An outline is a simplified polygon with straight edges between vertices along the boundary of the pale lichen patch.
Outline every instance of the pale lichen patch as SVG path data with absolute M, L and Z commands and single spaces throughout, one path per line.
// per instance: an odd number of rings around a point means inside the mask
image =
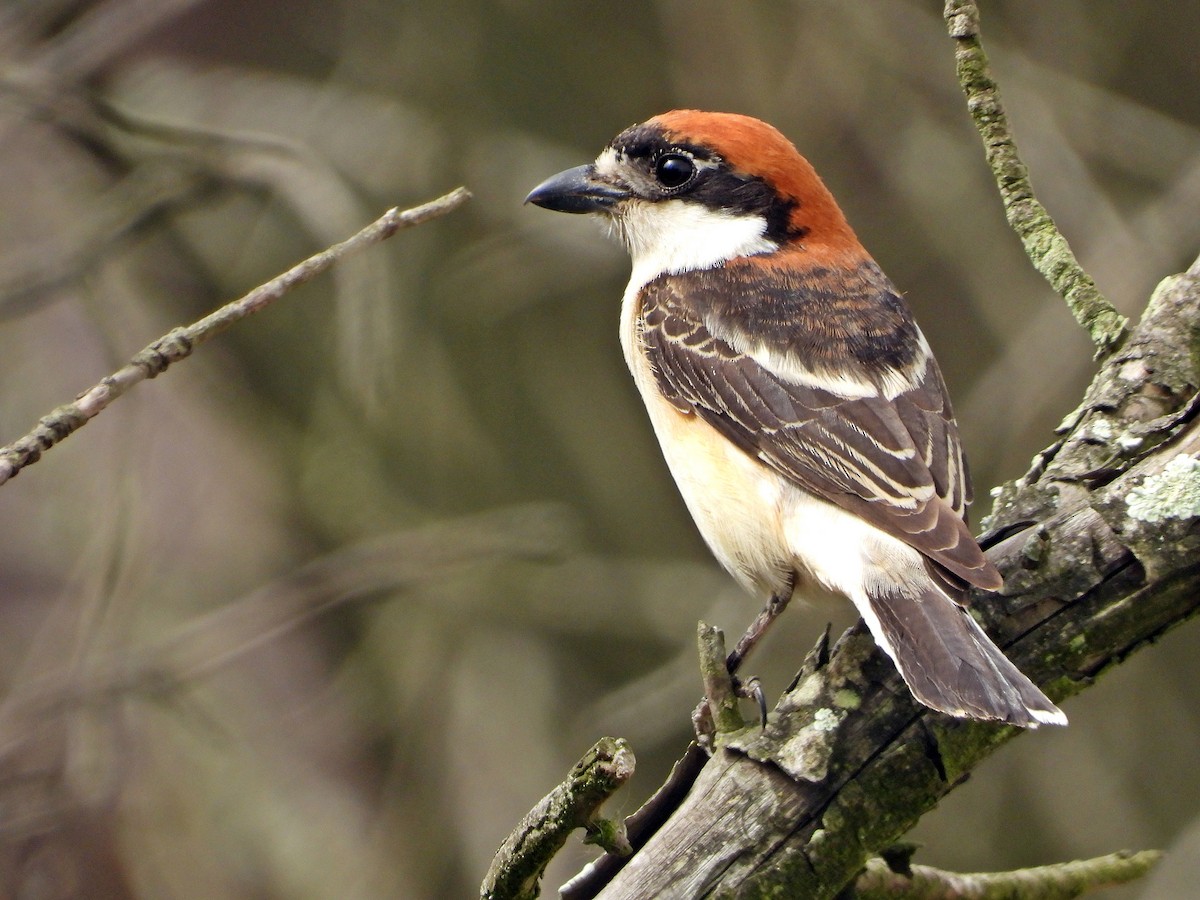
M 1088 429 L 1092 438 L 1100 442 L 1106 442 L 1111 440 L 1113 436 L 1113 429 L 1111 421 L 1105 418 L 1096 418 L 1089 424 Z
M 1130 453 L 1139 449 L 1144 442 L 1144 438 L 1134 434 L 1126 432 L 1117 439 L 1117 445 L 1120 450 L 1126 453 Z
M 845 714 L 826 707 L 817 710 L 814 719 L 812 727 L 818 731 L 826 732 L 835 730 Z
M 1136 520 L 1148 523 L 1155 523 L 1174 518 L 1182 519 L 1200 517 L 1200 461 L 1188 454 L 1179 454 L 1168 463 L 1160 473 L 1148 476 L 1140 485 L 1131 490 L 1126 499 L 1129 515 Z

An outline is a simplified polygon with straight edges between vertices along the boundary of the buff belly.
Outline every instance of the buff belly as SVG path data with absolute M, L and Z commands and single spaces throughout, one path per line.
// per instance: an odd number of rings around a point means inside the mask
M 737 447 L 696 414 L 682 413 L 663 398 L 652 383 L 642 394 L 667 464 L 701 533 L 717 560 L 748 590 L 761 597 L 782 593 L 794 585 L 798 594 L 812 601 L 831 593 L 849 598 L 871 622 L 873 618 L 866 595 L 873 586 L 923 585 L 927 577 L 919 552 L 827 501 L 806 492 Z
M 927 578 L 919 552 L 846 511 L 804 490 L 736 446 L 695 413 L 682 412 L 663 397 L 648 360 L 641 350 L 636 307 L 637 280 L 628 287 L 622 309 L 621 338 L 625 358 L 644 402 L 667 463 L 697 527 L 719 563 L 749 591 L 763 599 L 793 589 L 811 601 L 832 593 L 849 598 L 872 625 L 874 617 L 866 591 L 874 585 L 923 584 Z
M 791 489 L 756 460 L 750 458 L 694 414 L 682 414 L 660 397 L 647 397 L 647 407 L 667 463 L 697 527 L 718 561 L 748 590 L 762 597 L 785 591 L 793 580 L 794 562 L 789 548 L 783 542 L 783 516 L 789 504 L 784 495 Z

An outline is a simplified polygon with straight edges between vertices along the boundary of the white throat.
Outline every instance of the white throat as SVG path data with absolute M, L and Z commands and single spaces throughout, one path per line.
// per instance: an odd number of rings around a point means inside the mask
M 654 202 L 628 202 L 613 221 L 614 227 L 632 257 L 631 289 L 635 291 L 661 274 L 674 274 L 712 268 L 732 258 L 771 252 L 779 245 L 765 237 L 767 224 L 764 217 L 711 209 L 699 204 L 676 199 Z

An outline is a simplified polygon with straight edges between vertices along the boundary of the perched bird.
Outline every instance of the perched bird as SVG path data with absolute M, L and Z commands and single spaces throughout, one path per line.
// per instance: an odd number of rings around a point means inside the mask
M 952 715 L 1021 725 L 1066 724 L 1065 715 L 1005 657 L 963 607 L 969 586 L 998 591 L 1002 577 L 979 547 L 964 521 L 971 490 L 955 421 L 938 364 L 904 300 L 860 243 L 830 192 L 809 163 L 777 129 L 748 116 L 679 109 L 619 133 L 592 164 L 564 171 L 535 188 L 525 201 L 553 211 L 601 214 L 632 255 L 632 274 L 622 302 L 620 333 L 624 354 L 685 503 L 716 558 L 744 587 L 767 600 L 765 610 L 731 656 L 732 671 L 791 596 L 829 592 L 849 597 L 920 703 Z

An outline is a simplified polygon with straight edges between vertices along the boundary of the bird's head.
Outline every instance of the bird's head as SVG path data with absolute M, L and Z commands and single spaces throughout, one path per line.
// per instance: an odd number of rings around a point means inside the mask
M 529 194 L 525 201 L 558 212 L 599 213 L 608 219 L 639 267 L 649 270 L 646 274 L 706 269 L 735 258 L 771 254 L 782 250 L 839 251 L 859 246 L 834 199 L 809 163 L 776 128 L 746 115 L 680 110 L 669 112 L 623 131 L 602 151 L 594 163 L 567 170 L 543 182 Z

